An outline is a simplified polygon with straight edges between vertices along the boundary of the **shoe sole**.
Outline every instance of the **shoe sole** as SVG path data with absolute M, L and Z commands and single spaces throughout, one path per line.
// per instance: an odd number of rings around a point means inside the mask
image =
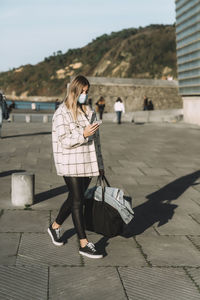
M 101 258 L 103 258 L 103 255 L 94 255 L 79 251 L 79 255 L 80 254 L 87 257 L 96 259 Z
M 51 238 L 54 245 L 59 246 L 61 246 L 65 243 L 60 242 L 60 243 L 55 241 L 51 232 L 49 228 L 48 228 L 47 232 L 48 232 Z

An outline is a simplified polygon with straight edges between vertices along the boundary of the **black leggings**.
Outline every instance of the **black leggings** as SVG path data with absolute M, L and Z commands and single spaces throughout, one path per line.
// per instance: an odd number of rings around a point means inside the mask
M 57 224 L 62 225 L 63 223 L 72 212 L 72 217 L 74 225 L 78 235 L 79 239 L 85 239 L 86 237 L 84 226 L 83 210 L 84 198 L 84 194 L 90 183 L 91 179 L 92 178 L 86 177 L 65 177 L 64 175 L 64 179 L 66 184 L 69 191 L 68 197 L 61 207 L 57 217 L 56 220 L 55 220 Z

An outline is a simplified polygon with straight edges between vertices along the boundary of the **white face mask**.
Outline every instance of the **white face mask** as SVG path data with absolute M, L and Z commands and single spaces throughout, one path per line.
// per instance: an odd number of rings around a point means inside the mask
M 86 94 L 82 93 L 82 95 L 81 93 L 78 99 L 78 102 L 81 104 L 85 104 L 88 98 L 88 94 Z

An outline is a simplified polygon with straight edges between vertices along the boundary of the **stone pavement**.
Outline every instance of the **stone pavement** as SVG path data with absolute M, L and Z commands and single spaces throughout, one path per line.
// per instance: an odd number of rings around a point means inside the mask
M 93 260 L 81 257 L 78 253 L 78 243 L 71 219 L 67 220 L 63 227 L 65 246 L 57 247 L 52 244 L 47 232 L 48 225 L 55 217 L 60 206 L 66 197 L 66 190 L 63 179 L 56 175 L 51 151 L 51 125 L 39 123 L 5 123 L 2 132 L 4 138 L 0 140 L 0 246 L 0 299 L 28 300 L 65 299 L 96 299 L 177 300 L 200 299 L 200 131 L 200 127 L 188 125 L 183 123 L 171 124 L 164 123 L 154 124 L 124 124 L 120 125 L 105 123 L 101 126 L 101 140 L 107 176 L 112 186 L 123 188 L 126 194 L 132 197 L 135 214 L 134 220 L 125 230 L 123 235 L 110 239 L 89 232 L 88 236 L 104 254 L 104 258 L 100 260 Z M 12 207 L 10 199 L 11 174 L 20 170 L 33 171 L 36 177 L 35 204 L 31 207 Z

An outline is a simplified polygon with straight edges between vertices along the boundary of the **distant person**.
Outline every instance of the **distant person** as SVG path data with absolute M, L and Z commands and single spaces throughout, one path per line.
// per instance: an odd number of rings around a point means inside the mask
M 97 101 L 95 105 L 97 106 L 97 112 L 99 112 L 99 117 L 101 121 L 103 117 L 103 113 L 105 108 L 105 101 L 103 97 L 101 96 L 99 100 Z
M 92 98 L 89 98 L 88 100 L 88 104 L 91 109 L 92 109 Z
M 2 137 L 1 133 L 3 120 L 3 102 L 2 95 L 0 92 L 0 139 Z
M 0 92 L 0 139 L 2 136 L 1 132 L 2 130 L 3 119 L 6 119 L 6 121 L 9 117 L 8 107 L 7 106 L 5 94 L 4 96 L 2 92 Z
M 150 101 L 149 99 L 148 106 L 148 110 L 154 110 L 154 106 L 151 99 Z
M 143 108 L 144 111 L 147 111 L 148 109 L 148 99 L 145 95 L 144 97 Z
M 9 106 L 8 111 L 9 109 L 9 114 L 15 107 L 15 102 L 13 100 L 12 102 Z
M 55 110 L 58 108 L 60 104 L 59 99 L 56 99 L 55 106 Z
M 15 103 L 13 100 L 12 103 L 9 105 L 8 110 L 9 115 L 8 122 L 11 122 L 10 115 L 12 111 L 15 107 Z
M 173 80 L 173 76 L 167 76 L 167 80 L 170 81 L 172 81 Z
M 121 120 L 122 112 L 125 113 L 125 110 L 124 105 L 120 97 L 118 97 L 114 105 L 114 109 L 116 113 L 117 117 L 117 120 L 118 124 L 121 124 Z
M 34 110 L 36 110 L 36 103 L 32 103 L 31 105 L 31 109 Z

